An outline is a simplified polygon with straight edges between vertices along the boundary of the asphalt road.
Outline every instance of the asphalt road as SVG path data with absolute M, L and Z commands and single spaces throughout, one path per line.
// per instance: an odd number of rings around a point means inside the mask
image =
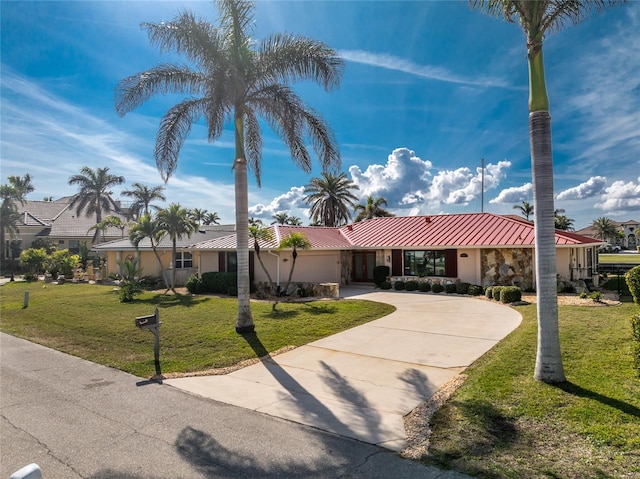
M 445 472 L 403 459 L 396 454 L 376 446 L 341 437 L 306 426 L 192 395 L 166 385 L 146 384 L 137 377 L 0 333 L 0 476 L 4 478 L 33 461 L 40 465 L 45 479 L 69 478 L 118 479 L 161 478 L 400 478 L 449 479 L 466 477 L 453 472 Z

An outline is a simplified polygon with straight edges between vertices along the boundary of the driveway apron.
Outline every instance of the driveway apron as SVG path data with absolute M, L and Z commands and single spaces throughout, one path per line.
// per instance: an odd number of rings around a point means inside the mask
M 397 307 L 396 311 L 385 317 L 314 342 L 225 375 L 168 379 L 165 384 L 208 398 L 260 412 L 398 451 L 407 446 L 403 417 L 432 395 L 447 382 L 460 373 L 517 327 L 522 319 L 520 314 L 512 308 L 494 302 L 454 295 L 390 291 L 386 292 L 360 288 L 347 288 L 340 291 L 343 297 L 388 303 Z

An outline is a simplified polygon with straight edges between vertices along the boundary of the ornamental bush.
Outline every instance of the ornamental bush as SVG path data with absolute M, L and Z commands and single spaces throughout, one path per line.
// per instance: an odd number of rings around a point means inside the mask
M 470 283 L 466 282 L 460 282 L 456 284 L 456 292 L 459 294 L 469 294 Z
M 493 286 L 490 286 L 485 289 L 485 294 L 486 298 L 491 299 L 493 299 Z
M 511 303 L 516 302 L 521 300 L 522 296 L 522 291 L 520 287 L 514 286 L 506 286 L 501 288 L 501 295 L 500 299 L 502 303 Z
M 208 272 L 202 274 L 203 293 L 223 294 L 231 296 L 237 296 L 237 274 L 229 272 Z
M 406 289 L 405 288 L 405 282 L 400 280 L 398 280 L 394 282 L 394 289 L 398 291 Z
M 431 288 L 431 291 L 435 293 L 439 293 L 443 292 L 445 288 L 444 287 L 442 284 L 438 283 L 434 284 L 433 284 Z
M 204 286 L 201 278 L 196 275 L 192 275 L 186 280 L 185 285 L 186 289 L 192 294 L 199 294 L 203 292 Z
M 503 288 L 503 286 L 493 286 L 493 299 L 496 301 L 501 301 L 501 292 Z
M 390 290 L 392 286 L 390 282 L 386 281 L 383 281 L 380 285 L 380 289 L 385 290 Z
M 640 305 L 640 266 L 636 266 L 628 271 L 625 276 L 625 280 L 636 304 Z
M 431 291 L 431 287 L 430 283 L 425 281 L 426 282 L 423 282 L 419 283 L 419 291 L 422 292 L 429 292 Z
M 405 289 L 408 291 L 417 291 L 419 287 L 419 283 L 418 282 L 414 280 L 410 280 L 405 283 Z
M 448 283 L 444 286 L 446 294 L 452 294 L 457 293 L 457 289 L 456 284 L 452 283 Z
M 478 296 L 483 294 L 483 290 L 481 286 L 477 285 L 470 285 L 468 290 L 468 294 L 470 294 L 472 296 Z
M 381 283 L 384 282 L 390 273 L 390 269 L 388 266 L 380 265 L 373 268 L 373 280 L 376 286 L 380 287 Z

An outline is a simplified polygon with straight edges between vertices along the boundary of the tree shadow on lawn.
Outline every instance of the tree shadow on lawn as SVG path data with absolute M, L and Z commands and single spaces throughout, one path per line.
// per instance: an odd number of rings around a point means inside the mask
M 578 385 L 568 381 L 562 383 L 554 384 L 554 386 L 572 395 L 594 400 L 600 402 L 600 403 L 614 408 L 624 413 L 640 419 L 640 408 L 628 403 L 621 401 L 617 399 L 608 397 L 593 391 L 585 389 Z
M 178 294 L 169 295 L 163 294 L 155 294 L 152 298 L 136 299 L 136 302 L 142 304 L 147 304 L 162 307 L 171 307 L 175 306 L 192 307 L 208 301 L 212 298 L 205 297 L 196 297 L 189 295 Z

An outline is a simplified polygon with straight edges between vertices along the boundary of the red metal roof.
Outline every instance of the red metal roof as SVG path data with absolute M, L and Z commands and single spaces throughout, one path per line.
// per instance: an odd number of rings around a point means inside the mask
M 517 217 L 496 215 L 491 213 L 460 214 L 401 217 L 384 217 L 367 220 L 338 228 L 271 225 L 272 240 L 268 242 L 260 242 L 260 248 L 276 249 L 282 239 L 292 232 L 298 232 L 305 235 L 314 249 L 389 248 L 428 247 L 489 247 L 493 246 L 528 247 L 535 247 L 535 233 L 533 223 Z M 600 240 L 565 231 L 556 230 L 556 245 L 600 244 Z M 236 249 L 235 234 L 192 245 L 196 249 Z M 249 248 L 253 248 L 253 240 L 250 240 Z

